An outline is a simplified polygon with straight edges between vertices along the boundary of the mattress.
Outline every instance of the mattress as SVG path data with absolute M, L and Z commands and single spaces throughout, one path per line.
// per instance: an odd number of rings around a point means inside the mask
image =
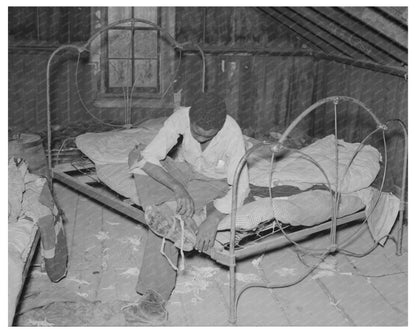
M 306 191 L 316 184 L 325 185 L 333 190 L 338 186 L 338 191 L 342 193 L 339 210 L 339 216 L 348 215 L 366 207 L 365 201 L 371 202 L 371 194 L 365 200 L 356 193 L 370 186 L 380 169 L 381 155 L 376 149 L 368 145 L 361 146 L 360 143 L 349 143 L 342 140 L 337 140 L 338 158 L 338 171 L 335 156 L 335 139 L 334 135 L 329 135 L 296 152 L 292 152 L 275 161 L 272 174 L 272 186 L 293 186 L 304 192 L 289 197 L 273 199 L 273 209 L 268 199 L 258 200 L 245 208 L 249 212 L 259 212 L 260 217 L 252 218 L 252 214 L 248 214 L 243 211 L 238 214 L 237 227 L 246 230 L 255 228 L 257 224 L 278 215 L 280 221 L 294 225 L 302 225 L 309 226 L 326 221 L 332 216 L 332 204 L 330 191 Z M 137 195 L 133 176 L 129 173 L 127 162 L 128 154 L 135 145 L 146 146 L 157 133 L 162 126 L 165 118 L 160 118 L 147 122 L 135 129 L 102 133 L 86 133 L 76 138 L 77 147 L 96 164 L 97 175 L 102 182 L 116 192 L 140 205 Z M 269 147 L 261 147 L 252 154 L 247 161 L 249 173 L 249 182 L 256 186 L 267 187 L 270 179 L 270 164 L 271 152 Z M 220 223 L 220 229 L 229 229 L 229 216 Z M 257 142 L 254 138 L 245 137 L 247 149 Z M 337 174 L 343 180 L 336 184 Z M 312 163 L 311 159 L 320 164 L 321 168 Z
M 295 186 L 303 190 L 311 187 L 315 184 L 327 184 L 334 190 L 336 186 L 337 172 L 340 179 L 337 190 L 342 193 L 351 193 L 370 186 L 380 169 L 381 154 L 368 144 L 361 147 L 359 143 L 349 143 L 338 139 L 338 171 L 335 156 L 335 137 L 331 134 L 300 150 L 300 152 L 293 152 L 277 160 L 274 164 L 272 176 L 272 186 L 287 185 Z M 104 183 L 108 183 L 111 188 L 120 193 L 125 192 L 131 194 L 130 190 L 125 190 L 128 182 L 134 189 L 132 178 L 126 175 L 128 155 L 135 145 L 145 147 L 157 133 L 163 124 L 164 118 L 159 118 L 146 123 L 138 128 L 128 130 L 99 133 L 86 133 L 76 138 L 77 147 L 100 168 L 99 176 Z M 267 187 L 269 183 L 271 150 L 265 146 L 254 152 L 248 159 L 249 181 L 252 185 Z M 246 147 L 251 147 L 256 140 L 252 138 L 246 137 Z M 311 159 L 319 163 L 321 169 L 312 163 Z M 118 177 L 122 178 L 121 186 L 117 186 Z M 123 173 L 117 177 L 118 171 Z M 354 155 L 351 165 L 349 164 Z

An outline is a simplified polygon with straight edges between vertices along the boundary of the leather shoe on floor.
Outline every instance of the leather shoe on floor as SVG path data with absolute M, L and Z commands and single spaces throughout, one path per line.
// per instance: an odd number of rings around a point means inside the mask
M 122 309 L 125 318 L 128 323 L 133 324 L 163 325 L 167 321 L 168 314 L 165 308 L 165 300 L 156 292 L 152 290 L 147 290 L 143 295 L 141 299 L 135 304 L 127 306 Z

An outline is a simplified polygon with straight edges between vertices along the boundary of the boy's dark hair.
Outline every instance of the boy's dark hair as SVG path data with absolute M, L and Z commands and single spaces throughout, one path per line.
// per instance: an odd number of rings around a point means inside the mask
M 214 93 L 199 93 L 194 100 L 191 107 L 189 112 L 190 122 L 197 125 L 205 130 L 217 129 L 220 130 L 224 124 L 226 117 L 227 113 L 226 106 L 224 101 L 221 97 Z

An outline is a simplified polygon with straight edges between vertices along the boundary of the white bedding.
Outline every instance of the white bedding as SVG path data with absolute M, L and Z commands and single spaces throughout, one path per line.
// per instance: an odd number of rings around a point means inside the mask
M 147 145 L 155 136 L 163 125 L 166 118 L 162 117 L 163 118 L 152 119 L 141 124 L 140 127 L 131 129 L 98 133 L 86 133 L 81 135 L 76 138 L 76 144 L 78 148 L 96 164 L 113 164 L 128 163 L 128 154 L 134 147 L 137 144 Z
M 261 198 L 253 202 L 251 202 L 237 209 L 236 216 L 236 228 L 240 230 L 254 230 L 261 222 L 268 221 L 274 218 L 285 224 L 289 224 L 295 226 L 312 226 L 330 219 L 332 216 L 332 196 L 330 192 L 325 190 L 312 190 L 286 197 L 277 197 L 272 199 L 272 206 L 269 198 Z M 356 212 L 364 208 L 363 198 L 365 194 L 361 198 L 357 193 L 342 195 L 338 209 L 338 217 L 342 217 Z M 231 221 L 230 216 L 226 216 L 219 224 L 218 230 L 225 230 L 230 229 Z M 368 192 L 367 195 L 372 195 Z
M 127 164 L 128 155 L 132 148 L 137 144 L 147 145 L 157 133 L 162 126 L 165 118 L 161 118 L 144 123 L 140 128 L 100 133 L 87 133 L 76 137 L 76 143 L 79 149 L 97 165 L 116 165 L 114 169 L 119 169 L 121 164 Z M 277 161 L 274 166 L 273 173 L 273 186 L 282 185 L 293 185 L 303 190 L 309 188 L 315 184 L 327 184 L 326 178 L 320 169 L 302 155 L 295 152 Z M 342 193 L 351 193 L 370 186 L 379 171 L 381 156 L 377 150 L 366 144 L 357 154 L 339 186 L 338 191 Z M 301 152 L 309 156 L 319 163 L 329 179 L 331 188 L 335 190 L 336 170 L 334 135 L 330 135 L 302 149 Z M 270 165 L 270 158 L 271 154 L 269 148 L 261 148 L 248 159 L 249 177 L 250 184 L 267 187 L 269 183 Z M 338 140 L 339 157 L 338 162 L 339 167 L 338 174 L 340 179 L 344 174 L 347 166 L 360 143 L 348 143 L 342 140 Z M 248 138 L 247 144 L 250 145 L 252 139 Z M 114 174 L 111 170 L 107 170 L 109 175 Z M 126 166 L 121 169 L 128 170 Z
M 159 118 L 143 124 L 143 127 L 127 130 L 102 133 L 88 133 L 80 136 L 76 139 L 77 147 L 96 164 L 98 177 L 112 189 L 139 204 L 136 191 L 134 180 L 128 169 L 127 162 L 128 154 L 135 144 L 147 145 L 161 127 L 165 118 Z M 345 173 L 346 167 L 359 146 L 359 143 L 348 143 L 342 140 L 338 140 L 338 162 L 339 168 L 338 173 L 340 178 L 345 174 L 343 182 L 339 184 L 338 190 L 343 194 L 345 200 L 341 202 L 340 216 L 350 214 L 364 207 L 363 201 L 355 196 L 356 192 L 369 187 L 374 180 L 380 168 L 381 155 L 376 149 L 368 145 L 364 146 L 357 154 L 347 172 Z M 275 199 L 277 209 L 282 222 L 297 225 L 312 225 L 329 219 L 332 213 L 329 192 L 324 193 L 309 191 L 292 197 Z M 318 167 L 299 153 L 294 152 L 282 158 L 275 163 L 273 171 L 273 186 L 282 185 L 293 185 L 304 191 L 316 184 L 327 184 L 326 178 Z M 335 189 L 336 169 L 334 135 L 330 135 L 302 149 L 301 152 L 313 158 L 324 170 L 330 182 L 331 188 Z M 269 147 L 262 147 L 251 155 L 248 161 L 250 183 L 258 186 L 267 187 L 269 182 L 270 164 L 271 153 Z M 265 219 L 253 219 L 243 222 L 237 222 L 237 228 L 252 229 Z M 225 219 L 221 223 L 220 228 L 225 229 L 229 226 L 229 221 Z M 256 140 L 246 136 L 247 146 L 252 145 Z M 315 200 L 319 197 L 325 198 L 319 206 Z M 273 214 L 269 209 L 262 212 L 267 215 Z M 345 196 L 352 193 L 353 196 Z
M 342 193 L 351 193 L 370 186 L 379 172 L 380 166 L 381 156 L 378 150 L 366 144 L 359 152 L 354 159 L 346 174 L 345 173 L 347 166 L 360 144 L 358 143 L 348 143 L 343 140 L 338 140 L 338 149 L 339 153 L 338 162 L 339 167 L 338 172 L 340 182 L 338 191 Z M 316 184 L 327 183 L 325 176 L 319 168 L 309 160 L 299 153 L 294 152 L 277 161 L 273 169 L 272 186 L 285 185 L 290 185 L 298 187 L 302 190 L 307 189 Z M 335 190 L 336 177 L 335 142 L 335 135 L 330 135 L 300 150 L 300 151 L 314 159 L 322 167 L 328 178 L 332 189 Z M 250 182 L 251 184 L 265 187 L 269 187 L 270 163 L 270 158 L 271 154 L 263 151 L 255 155 L 248 161 Z M 345 177 L 341 183 L 341 177 L 345 174 Z

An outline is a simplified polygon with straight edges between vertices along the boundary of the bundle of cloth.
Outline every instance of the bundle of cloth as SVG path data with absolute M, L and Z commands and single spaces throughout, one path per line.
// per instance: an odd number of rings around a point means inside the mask
M 16 307 L 24 281 L 24 269 L 28 263 L 29 255 L 37 244 L 33 244 L 37 233 L 40 232 L 42 255 L 45 261 L 45 266 L 48 276 L 52 281 L 57 282 L 65 276 L 67 267 L 67 250 L 63 224 L 52 196 L 46 178 L 28 172 L 28 165 L 23 159 L 12 157 L 8 164 L 8 265 L 8 293 L 9 325 L 12 324 Z
M 271 169 L 270 162 L 272 153 L 269 147 L 262 147 L 249 156 L 247 160 L 251 190 L 251 200 L 237 210 L 236 228 L 242 230 L 254 230 L 260 223 L 275 218 L 284 223 L 294 225 L 311 226 L 326 221 L 333 216 L 333 191 L 340 193 L 337 210 L 340 217 L 365 209 L 372 234 L 375 239 L 389 231 L 394 223 L 398 213 L 400 203 L 398 198 L 388 193 L 381 193 L 371 185 L 380 170 L 381 155 L 373 146 L 356 143 L 349 143 L 329 135 L 299 150 L 289 151 L 275 160 Z M 76 138 L 77 147 L 95 163 L 98 177 L 110 188 L 140 205 L 132 176 L 129 172 L 127 161 L 129 152 L 136 146 L 144 148 L 158 132 L 166 118 L 157 118 L 145 122 L 135 129 L 101 133 L 86 133 Z M 219 230 L 228 230 L 230 226 L 230 216 L 226 216 L 219 226 Z M 259 141 L 246 136 L 246 149 Z M 273 200 L 269 200 L 269 183 L 273 194 Z

